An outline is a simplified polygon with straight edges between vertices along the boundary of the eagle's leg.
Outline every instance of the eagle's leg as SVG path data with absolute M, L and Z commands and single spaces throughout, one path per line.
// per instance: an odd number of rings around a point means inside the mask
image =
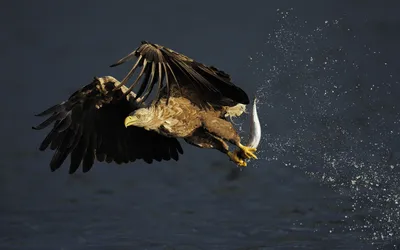
M 238 154 L 229 151 L 229 147 L 227 143 L 223 140 L 209 133 L 205 130 L 201 128 L 196 131 L 189 137 L 185 137 L 185 141 L 190 144 L 201 148 L 214 148 L 218 150 L 227 155 L 230 159 L 232 161 L 236 164 L 244 168 L 247 164 L 242 158 L 238 157 Z
M 223 145 L 223 149 L 217 148 L 219 150 L 227 155 L 231 161 L 232 161 L 236 164 L 241 167 L 246 167 L 247 165 L 246 161 L 240 157 L 239 157 L 238 153 L 229 151 L 229 147 L 227 143 L 222 139 L 210 134 L 216 141 L 220 142 L 220 145 Z
M 232 152 L 230 158 L 239 158 L 243 160 L 252 158 L 257 159 L 257 157 L 254 153 L 257 149 L 242 145 L 240 142 L 240 137 L 231 123 L 223 119 L 212 117 L 204 117 L 203 120 L 203 127 L 210 133 L 214 135 L 219 138 L 222 138 L 228 141 L 237 146 L 241 150 L 236 150 Z
M 232 152 L 228 151 L 227 154 L 231 161 L 232 161 L 236 164 L 241 167 L 246 167 L 247 165 L 246 161 L 239 157 L 237 153 L 236 152 Z

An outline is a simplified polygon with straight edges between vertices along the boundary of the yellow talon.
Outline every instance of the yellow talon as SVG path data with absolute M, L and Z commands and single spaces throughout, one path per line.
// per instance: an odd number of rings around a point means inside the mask
M 236 164 L 241 167 L 246 167 L 247 165 L 247 164 L 243 159 L 239 158 L 238 153 L 237 155 L 237 151 L 233 152 L 228 152 L 227 155 L 229 156 L 230 160 L 231 160 Z
M 256 155 L 254 153 L 258 149 L 249 147 L 243 145 L 239 143 L 239 145 L 238 145 L 241 150 L 241 156 L 245 157 L 245 159 L 249 159 L 253 158 L 254 159 L 258 159 Z

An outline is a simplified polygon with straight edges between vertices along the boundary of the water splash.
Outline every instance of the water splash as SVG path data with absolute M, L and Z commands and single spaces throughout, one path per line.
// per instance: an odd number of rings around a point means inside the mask
M 278 160 L 288 167 L 299 168 L 309 175 L 352 199 L 352 209 L 343 217 L 348 225 L 346 230 L 365 232 L 368 237 L 364 239 L 376 244 L 386 244 L 400 239 L 399 231 L 400 223 L 399 166 L 400 150 L 395 138 L 400 134 L 400 114 L 396 105 L 396 95 L 399 91 L 398 82 L 380 52 L 364 43 L 362 36 L 356 35 L 351 29 L 346 27 L 346 17 L 324 21 L 320 26 L 313 28 L 307 22 L 296 17 L 291 9 L 287 11 L 278 10 L 277 26 L 273 33 L 269 34 L 262 50 L 249 57 L 249 68 L 257 79 L 260 114 L 264 113 L 273 114 L 274 119 L 267 121 L 268 129 L 262 128 L 269 134 L 264 134 L 259 155 L 268 155 L 265 160 Z M 368 71 L 372 68 L 376 69 L 375 75 Z

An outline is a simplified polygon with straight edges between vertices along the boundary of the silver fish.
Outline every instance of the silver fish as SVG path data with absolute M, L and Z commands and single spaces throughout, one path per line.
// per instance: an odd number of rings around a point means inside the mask
M 254 98 L 253 104 L 250 116 L 251 116 L 250 123 L 250 135 L 249 139 L 248 144 L 247 146 L 253 148 L 257 148 L 259 145 L 261 138 L 261 127 L 260 122 L 258 117 L 257 108 L 257 98 Z

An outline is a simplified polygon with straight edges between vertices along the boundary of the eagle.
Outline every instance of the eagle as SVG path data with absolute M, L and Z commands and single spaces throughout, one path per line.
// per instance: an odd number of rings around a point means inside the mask
M 249 98 L 245 91 L 233 84 L 229 75 L 213 66 L 207 66 L 169 48 L 142 40 L 141 45 L 132 52 L 115 63 L 111 68 L 130 61 L 136 60 L 128 74 L 120 82 L 113 76 L 94 77 L 91 82 L 73 93 L 68 99 L 47 109 L 35 116 L 47 116 L 48 118 L 32 129 L 41 130 L 53 124 L 52 128 L 39 146 L 39 150 L 43 151 L 49 148 L 55 151 L 50 162 L 50 169 L 54 171 L 60 168 L 68 156 L 70 156 L 69 174 L 74 174 L 81 165 L 84 174 L 91 169 L 95 161 L 121 164 L 142 160 L 147 163 L 158 161 L 178 160 L 183 153 L 179 138 L 192 145 L 202 148 L 211 148 L 216 149 L 227 155 L 229 159 L 241 167 L 245 167 L 248 159 L 257 159 L 255 147 L 245 146 L 241 143 L 241 139 L 229 118 L 240 116 L 245 112 L 246 105 L 250 103 Z M 128 88 L 128 82 L 135 73 L 135 70 L 141 68 L 140 72 Z M 236 150 L 229 150 L 228 142 L 238 147 Z M 140 81 L 139 88 L 136 94 L 133 89 Z M 156 96 L 147 102 L 152 93 Z

